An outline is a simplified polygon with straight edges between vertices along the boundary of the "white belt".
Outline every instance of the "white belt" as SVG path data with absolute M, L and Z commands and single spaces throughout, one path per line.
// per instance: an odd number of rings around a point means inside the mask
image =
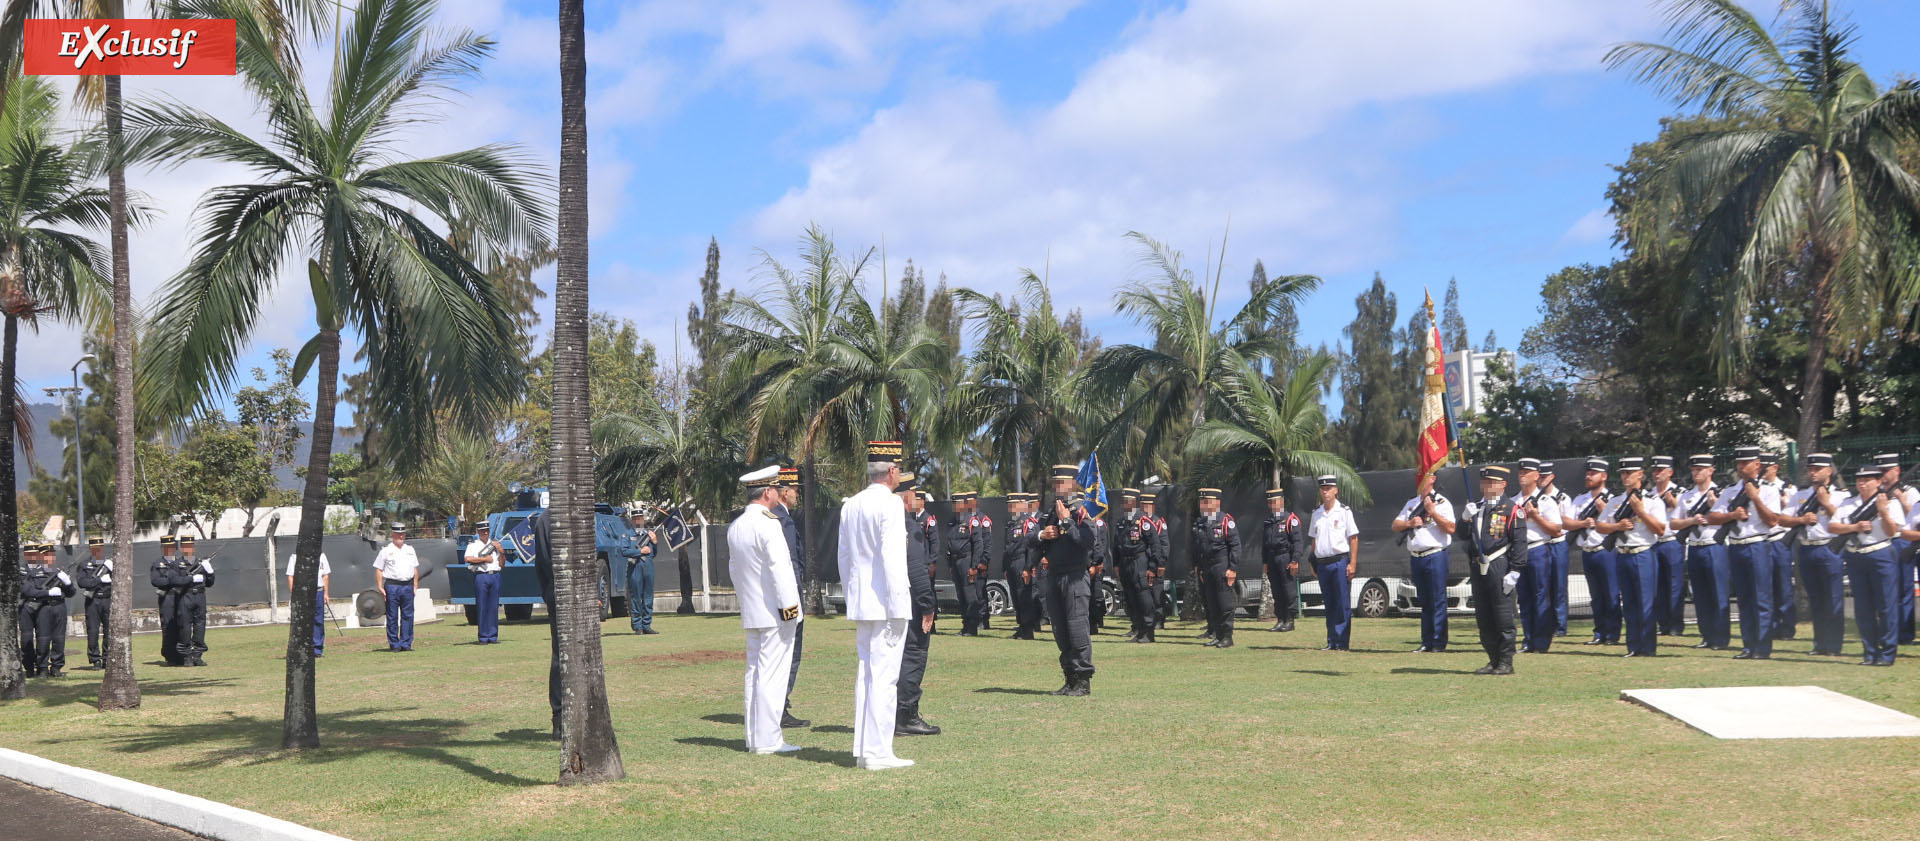
M 1677 542 L 1678 538 L 1670 534 L 1661 537 L 1655 541 L 1656 545 L 1663 543 Z
M 1651 545 L 1641 545 L 1639 546 L 1619 546 L 1615 551 L 1620 554 L 1640 554 L 1650 549 Z
M 1892 537 L 1877 542 L 1861 546 L 1850 544 L 1845 547 L 1845 552 L 1856 554 L 1868 554 L 1879 551 L 1890 546 L 1893 541 Z
M 1765 537 L 1765 541 L 1772 542 L 1784 539 L 1788 532 L 1784 531 L 1771 533 Z
M 1443 552 L 1447 547 L 1442 546 L 1424 552 L 1412 551 L 1412 557 L 1417 558 L 1425 558 Z
M 1696 538 L 1687 540 L 1687 546 L 1692 547 L 1705 547 L 1718 545 L 1718 542 L 1708 539 L 1700 539 Z
M 1727 545 L 1749 545 L 1766 540 L 1767 535 L 1757 535 L 1755 536 L 1740 538 L 1728 538 Z
M 1503 558 L 1509 547 L 1503 545 L 1500 549 L 1488 554 L 1482 556 L 1481 561 L 1487 563 Z
M 1824 547 L 1829 545 L 1839 538 L 1830 536 L 1824 539 L 1817 539 L 1811 540 L 1803 538 L 1800 542 L 1800 546 L 1804 547 Z
M 1552 541 L 1544 539 L 1543 540 L 1533 541 L 1529 541 L 1528 546 L 1529 550 L 1547 545 Z
M 1547 540 L 1546 542 L 1550 544 L 1560 544 L 1564 543 L 1566 538 L 1563 536 Z

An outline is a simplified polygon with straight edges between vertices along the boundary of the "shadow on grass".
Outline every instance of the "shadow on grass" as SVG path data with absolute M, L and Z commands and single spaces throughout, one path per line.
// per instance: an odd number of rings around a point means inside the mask
M 226 713 L 221 719 L 178 724 L 156 723 L 143 725 L 137 733 L 102 739 L 98 732 L 53 742 L 105 741 L 112 751 L 141 754 L 186 747 L 200 751 L 198 757 L 173 764 L 178 770 L 195 770 L 230 765 L 244 766 L 289 761 L 318 764 L 389 752 L 445 765 L 487 782 L 522 787 L 548 785 L 550 781 L 522 777 L 483 766 L 459 752 L 464 748 L 480 748 L 533 740 L 520 734 L 535 731 L 510 731 L 495 738 L 458 738 L 470 723 L 459 719 L 435 718 L 390 719 L 373 717 L 407 710 L 363 709 L 320 714 L 318 728 L 323 746 L 301 751 L 281 750 L 282 720 Z
M 1051 691 L 1021 688 L 988 687 L 972 690 L 976 693 L 1008 694 L 1017 695 L 1050 695 Z
M 716 723 L 734 725 L 744 725 L 744 715 L 732 713 L 716 713 L 703 716 L 702 720 Z
M 1297 669 L 1292 671 L 1299 674 L 1308 674 L 1333 677 L 1338 677 L 1347 675 L 1348 673 L 1342 671 L 1310 669 Z
M 85 702 L 96 705 L 100 684 L 94 680 L 72 683 L 47 683 L 43 681 L 28 681 L 28 697 L 37 699 L 45 708 Z M 184 678 L 174 680 L 140 681 L 140 689 L 143 697 L 160 697 L 207 694 L 210 690 L 227 687 L 234 683 L 233 678 Z
M 852 734 L 854 730 L 850 727 L 845 725 L 820 725 L 810 728 L 811 732 L 833 734 Z
M 1411 667 L 1400 667 L 1389 670 L 1393 674 L 1444 675 L 1473 675 L 1473 670 L 1458 669 L 1460 670 Z
M 817 747 L 802 747 L 801 750 L 788 754 L 774 754 L 770 758 L 789 756 L 797 760 L 848 767 L 854 767 L 855 763 L 851 754 Z M 747 753 L 744 739 L 726 739 L 711 737 L 687 737 L 676 739 L 677 743 L 698 747 L 705 747 L 722 749 L 738 753 Z

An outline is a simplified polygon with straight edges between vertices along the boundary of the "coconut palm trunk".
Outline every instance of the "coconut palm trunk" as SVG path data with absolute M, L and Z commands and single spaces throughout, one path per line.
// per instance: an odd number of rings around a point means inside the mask
M 625 775 L 612 725 L 605 683 L 597 600 L 600 573 L 592 529 L 594 482 L 588 420 L 587 344 L 589 311 L 588 178 L 584 13 L 582 0 L 560 0 L 559 11 L 561 98 L 561 142 L 558 217 L 558 260 L 555 292 L 553 433 L 555 614 L 553 624 L 561 685 L 561 784 L 618 780 Z
M 286 652 L 285 701 L 283 716 L 283 749 L 313 748 L 319 746 L 312 632 L 319 581 L 319 562 L 327 501 L 328 471 L 335 428 L 340 350 L 340 333 L 330 328 L 320 332 L 316 363 L 317 391 L 308 466 L 302 497 L 300 526 L 297 533 L 296 552 L 301 561 L 295 571 L 291 600 L 289 636 Z
M 112 533 L 113 558 L 120 559 L 122 582 L 111 589 L 107 629 L 105 668 L 97 704 L 102 711 L 137 709 L 142 702 L 131 653 L 133 559 L 135 436 L 133 384 L 133 335 L 136 329 L 131 299 L 125 163 L 121 154 L 124 149 L 124 106 L 120 76 L 109 76 L 104 78 L 106 135 L 111 157 L 108 173 L 110 211 L 109 230 L 112 266 L 112 281 L 115 496 Z
M 16 468 L 14 453 L 16 427 L 13 412 L 16 402 L 16 364 L 15 351 L 18 334 L 18 320 L 12 311 L 12 302 L 4 302 L 8 309 L 4 317 L 4 345 L 0 352 L 0 394 L 4 394 L 5 419 L 0 424 L 0 700 L 17 700 L 25 697 L 25 681 L 19 644 L 18 618 L 21 596 L 21 582 L 18 575 L 11 574 L 19 556 L 17 493 L 14 481 Z

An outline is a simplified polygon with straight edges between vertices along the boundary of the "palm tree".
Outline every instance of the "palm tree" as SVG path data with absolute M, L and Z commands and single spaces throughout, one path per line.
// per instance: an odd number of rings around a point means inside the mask
M 1321 449 L 1329 427 L 1322 398 L 1338 363 L 1329 353 L 1321 352 L 1307 358 L 1291 371 L 1276 377 L 1285 383 L 1277 387 L 1250 366 L 1227 393 L 1229 416 L 1207 421 L 1192 433 L 1186 444 L 1186 457 L 1194 477 L 1212 482 L 1280 487 L 1291 477 L 1331 474 L 1338 476 L 1351 504 L 1364 506 L 1372 502 L 1356 470 L 1342 457 Z
M 1653 178 L 1655 191 L 1673 198 L 1666 209 L 1633 222 L 1661 231 L 1694 226 L 1688 256 L 1697 280 L 1694 305 L 1717 325 L 1711 337 L 1725 376 L 1746 359 L 1753 303 L 1773 290 L 1780 299 L 1808 302 L 1807 356 L 1800 383 L 1797 440 L 1802 452 L 1817 450 L 1823 422 L 1831 410 L 1827 371 L 1832 354 L 1852 352 L 1881 330 L 1912 330 L 1920 295 L 1920 182 L 1897 161 L 1896 145 L 1920 138 L 1920 84 L 1910 79 L 1883 91 L 1849 55 L 1856 30 L 1833 16 L 1826 0 L 1792 0 L 1782 4 L 1782 30 L 1778 39 L 1736 0 L 1664 0 L 1670 44 L 1635 42 L 1616 45 L 1605 58 L 1610 67 L 1626 69 L 1678 103 L 1721 116 L 1761 114 L 1767 118 L 1758 127 L 1701 133 L 1685 138 Z
M 298 541 L 298 554 L 310 558 L 319 552 L 335 418 L 342 334 L 355 330 L 367 350 L 374 416 L 394 419 L 385 426 L 398 451 L 421 457 L 444 423 L 474 423 L 511 396 L 516 385 L 502 381 L 513 339 L 511 319 L 487 278 L 411 208 L 474 221 L 482 240 L 467 247 L 506 250 L 545 243 L 550 214 L 536 169 L 511 147 L 487 146 L 430 158 L 406 159 L 396 149 L 399 132 L 428 120 L 428 109 L 491 52 L 493 42 L 465 31 L 439 37 L 429 32 L 432 0 L 366 0 L 339 41 L 324 112 L 316 109 L 299 72 L 258 18 L 239 17 L 239 67 L 242 80 L 267 113 L 270 142 L 256 141 L 201 110 L 175 100 L 146 103 L 129 108 L 128 155 L 166 165 L 206 159 L 238 164 L 258 174 L 260 181 L 215 188 L 200 202 L 200 238 L 188 265 L 163 287 L 142 347 L 137 384 L 140 409 L 168 422 L 190 416 L 233 385 L 236 357 L 252 333 L 287 256 L 304 250 L 318 331 L 295 358 L 296 383 L 317 363 L 314 427 Z M 311 642 L 307 637 L 318 567 L 306 566 L 296 581 L 288 649 L 283 746 L 302 749 L 318 745 Z
M 665 495 L 674 503 L 688 499 L 723 500 L 736 489 L 736 479 L 744 465 L 738 444 L 701 426 L 707 418 L 671 409 L 651 399 L 635 413 L 605 415 L 593 426 L 594 452 L 601 454 L 594 470 L 602 499 L 627 500 L 642 494 Z
M 4 318 L 4 340 L 0 347 L 0 406 L 17 407 L 17 348 L 20 323 L 36 326 L 40 317 L 100 319 L 106 312 L 108 256 L 98 243 L 72 232 L 71 228 L 105 228 L 110 210 L 107 192 L 93 185 L 99 173 L 98 158 L 86 144 L 75 146 L 55 135 L 59 97 L 51 84 L 35 76 L 14 79 L 4 112 L 0 112 L 0 318 Z M 18 558 L 17 502 L 14 457 L 16 413 L 9 413 L 6 423 L 0 423 L 0 558 Z M 0 640 L 18 640 L 19 577 L 0 574 Z M 23 673 L 17 645 L 0 645 L 0 700 L 24 697 Z
M 1265 326 L 1317 287 L 1321 279 L 1308 274 L 1277 277 L 1252 294 L 1248 302 L 1217 327 L 1212 320 L 1219 290 L 1218 272 L 1209 291 L 1203 291 L 1181 261 L 1181 254 L 1138 232 L 1128 234 L 1143 248 L 1142 263 L 1156 274 L 1152 281 L 1133 280 L 1115 296 L 1116 309 L 1153 331 L 1153 347 L 1125 344 L 1103 350 L 1089 365 L 1081 387 L 1088 397 L 1129 393 L 1129 398 L 1098 437 L 1104 439 L 1119 431 L 1138 429 L 1143 463 L 1176 443 L 1179 432 L 1200 428 L 1209 418 L 1230 410 L 1228 395 L 1247 386 L 1243 381 L 1254 362 L 1282 357 L 1291 350 L 1291 338 L 1275 335 Z M 1138 383 L 1144 383 L 1144 390 L 1128 391 Z
M 561 0 L 558 12 L 560 47 L 561 107 L 558 252 L 552 349 L 554 361 L 552 423 L 553 454 L 549 466 L 553 489 L 555 615 L 553 621 L 554 660 L 549 682 L 557 679 L 559 730 L 562 763 L 558 777 L 563 784 L 611 781 L 625 776 L 612 725 L 605 685 L 597 601 L 599 577 L 593 530 L 594 481 L 589 444 L 589 394 L 587 348 L 589 339 L 588 160 L 587 153 L 585 27 L 582 0 Z
M 404 492 L 430 510 L 457 515 L 465 522 L 483 516 L 507 500 L 509 484 L 527 478 L 524 466 L 504 452 L 500 444 L 482 435 L 454 434 L 441 443 L 434 454 L 406 477 Z
M 1050 460 L 1074 459 L 1081 443 L 1079 419 L 1082 400 L 1077 380 L 1080 351 L 1056 317 L 1047 283 L 1030 270 L 1022 270 L 1021 295 L 1010 305 L 970 289 L 958 289 L 955 293 L 967 318 L 975 322 L 976 344 L 969 381 L 954 394 L 962 409 L 949 415 L 972 430 L 984 426 L 989 438 L 999 445 L 993 449 L 1001 472 L 1024 479 L 1023 487 L 1040 487 Z

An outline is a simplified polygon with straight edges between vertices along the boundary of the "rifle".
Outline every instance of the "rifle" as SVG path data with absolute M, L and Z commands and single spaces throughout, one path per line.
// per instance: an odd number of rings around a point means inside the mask
M 1396 545 L 1405 545 L 1414 529 L 1411 528 L 1400 532 L 1396 538 Z M 1424 498 L 1431 501 L 1437 506 L 1439 503 L 1437 492 L 1430 491 Z M 1413 516 L 1421 516 L 1417 509 Z
M 1727 506 L 1729 513 L 1735 509 L 1746 507 L 1750 502 L 1750 495 L 1748 490 L 1751 486 L 1746 480 L 1741 479 L 1741 492 L 1731 500 Z M 1722 543 L 1726 541 L 1729 532 L 1741 521 L 1736 520 L 1720 525 L 1713 537 L 1714 542 Z
M 1887 488 L 1882 487 L 1873 494 L 1864 498 L 1860 507 L 1850 514 L 1846 522 L 1850 524 L 1859 524 L 1867 521 L 1878 515 L 1878 510 L 1875 504 L 1876 500 L 1887 493 Z
M 1819 494 L 1820 486 L 1812 486 L 1807 500 L 1794 516 L 1803 517 L 1813 513 L 1819 505 Z M 1800 524 L 1793 527 L 1789 532 L 1785 539 L 1790 544 L 1797 544 L 1803 539 L 1807 524 Z
M 1685 518 L 1692 518 L 1701 517 L 1708 513 L 1713 505 L 1720 489 L 1709 483 L 1707 490 L 1702 494 L 1699 502 L 1685 514 Z M 1679 536 L 1683 541 L 1691 540 L 1696 531 L 1700 528 L 1701 523 L 1682 529 Z
M 1630 504 L 1632 498 L 1637 495 L 1644 499 L 1648 499 L 1648 492 L 1643 489 L 1628 491 L 1623 491 L 1623 496 L 1615 523 L 1631 523 L 1635 515 Z M 1623 530 L 1604 535 L 1602 550 L 1613 551 L 1621 537 L 1627 531 Z
M 1586 508 L 1574 520 L 1585 520 L 1593 518 L 1599 514 L 1603 507 L 1611 498 L 1603 487 L 1590 502 Z M 1589 527 L 1575 530 L 1578 532 L 1590 531 Z

